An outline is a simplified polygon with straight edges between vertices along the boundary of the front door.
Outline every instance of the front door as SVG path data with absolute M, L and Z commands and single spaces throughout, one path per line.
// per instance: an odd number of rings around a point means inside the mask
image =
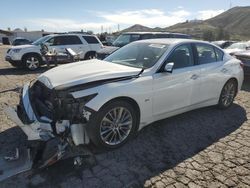
M 191 44 L 183 44 L 175 49 L 163 65 L 170 62 L 174 62 L 174 68 L 172 73 L 161 72 L 157 73 L 153 76 L 153 88 L 154 92 L 153 99 L 153 113 L 156 119 L 161 119 L 169 115 L 166 114 L 173 114 L 177 111 L 189 106 L 192 105 L 192 98 L 195 93 L 199 87 L 199 81 L 198 76 L 199 78 L 200 70 L 194 65 L 194 61 Z

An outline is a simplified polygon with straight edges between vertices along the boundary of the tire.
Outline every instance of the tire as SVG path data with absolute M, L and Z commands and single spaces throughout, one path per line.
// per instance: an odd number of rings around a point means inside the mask
M 90 139 L 97 148 L 104 149 L 114 149 L 119 147 L 125 143 L 135 134 L 138 121 L 137 113 L 131 104 L 125 101 L 121 100 L 116 100 L 118 101 L 113 101 L 105 105 L 95 114 L 91 118 L 88 124 L 87 129 Z M 121 112 L 121 116 L 119 116 L 119 112 Z M 120 120 L 119 122 L 118 117 Z M 116 111 L 116 116 L 115 114 Z M 112 118 L 113 115 L 113 120 Z
M 218 107 L 221 109 L 226 109 L 230 107 L 233 103 L 235 97 L 237 93 L 237 82 L 235 80 L 231 79 L 230 80 L 226 82 L 226 83 L 223 87 L 221 92 L 220 97 L 218 104 Z
M 26 68 L 32 71 L 33 71 L 39 68 L 42 62 L 42 60 L 40 56 L 35 54 L 30 54 L 26 55 L 23 59 L 23 62 Z
M 89 52 L 86 54 L 84 59 L 86 60 L 95 59 L 96 57 L 96 53 L 94 52 Z

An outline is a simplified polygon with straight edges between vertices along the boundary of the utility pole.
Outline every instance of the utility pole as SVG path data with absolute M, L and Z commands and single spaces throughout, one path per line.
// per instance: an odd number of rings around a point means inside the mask
M 232 8 L 232 1 L 230 0 L 229 10 L 230 9 Z
M 101 25 L 101 33 L 103 33 L 103 25 Z

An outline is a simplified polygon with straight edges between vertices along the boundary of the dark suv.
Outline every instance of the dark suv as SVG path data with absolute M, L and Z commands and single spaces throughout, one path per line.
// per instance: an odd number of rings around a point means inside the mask
M 160 38 L 191 38 L 189 35 L 177 33 L 159 32 L 125 32 L 127 33 L 123 33 L 113 42 L 112 46 L 108 46 L 104 48 L 103 48 L 99 51 L 96 53 L 98 59 L 103 59 L 121 47 L 125 46 L 125 45 L 130 43 L 134 41 L 147 39 Z

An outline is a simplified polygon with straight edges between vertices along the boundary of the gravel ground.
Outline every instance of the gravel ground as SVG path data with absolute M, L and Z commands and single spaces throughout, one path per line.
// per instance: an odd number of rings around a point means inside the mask
M 212 187 L 250 187 L 250 79 L 245 81 L 243 88 L 239 93 L 234 104 L 230 109 L 222 111 L 212 107 L 200 109 L 170 118 L 155 123 L 143 129 L 138 136 L 119 149 L 95 155 L 95 163 L 90 163 L 86 162 L 86 165 L 80 168 L 72 167 L 72 161 L 64 161 L 46 169 L 42 170 L 31 176 L 25 174 L 21 174 L 6 180 L 0 183 L 0 188 L 23 187 L 56 187 L 60 188 L 69 187 L 112 187 L 116 188 L 121 187 Z M 18 98 L 18 94 L 14 92 L 0 93 L 0 154 L 11 151 L 16 147 L 21 146 L 25 141 L 25 136 L 19 128 L 7 118 L 3 111 L 5 103 L 12 105 L 17 104 Z M 37 72 L 29 72 L 12 68 L 8 63 L 4 61 L 4 55 L 6 51 L 6 46 L 0 46 L 0 91 L 8 90 L 17 86 L 21 86 L 25 83 L 33 79 L 42 72 L 46 70 L 45 68 Z

